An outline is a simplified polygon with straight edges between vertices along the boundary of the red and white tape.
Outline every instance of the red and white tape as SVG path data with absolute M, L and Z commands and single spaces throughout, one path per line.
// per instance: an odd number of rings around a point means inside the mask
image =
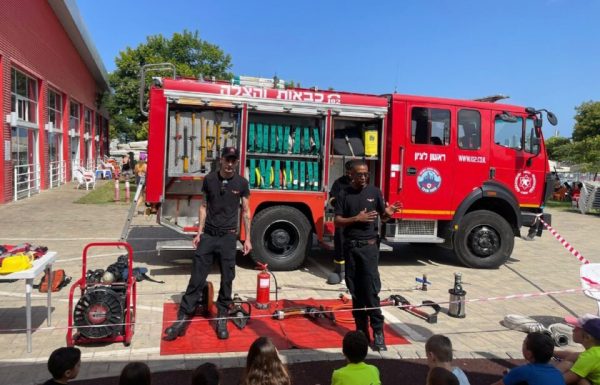
M 583 264 L 589 264 L 590 262 L 577 250 L 557 232 L 554 228 L 544 221 L 541 216 L 537 216 L 541 222 L 545 227 L 564 247 Z

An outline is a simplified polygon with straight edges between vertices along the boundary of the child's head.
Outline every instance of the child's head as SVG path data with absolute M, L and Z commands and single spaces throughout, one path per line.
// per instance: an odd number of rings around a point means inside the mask
M 245 372 L 241 383 L 242 385 L 253 384 L 268 381 L 267 383 L 290 384 L 290 378 L 287 370 L 279 357 L 277 349 L 271 340 L 267 337 L 258 337 L 249 348 Z
M 367 354 L 368 350 L 368 341 L 366 335 L 361 331 L 350 331 L 344 336 L 343 343 L 343 353 L 347 359 L 351 363 L 357 363 L 362 362 L 365 358 Z
M 554 341 L 549 335 L 539 332 L 535 332 L 527 335 L 524 340 L 522 348 L 523 355 L 528 362 L 544 364 L 549 362 L 553 355 L 554 349 Z
M 573 339 L 575 342 L 583 344 L 586 348 L 593 346 L 600 345 L 600 317 L 589 314 L 583 316 L 578 318 L 572 317 L 566 317 L 565 321 L 569 324 L 574 327 L 573 335 Z
M 219 385 L 220 381 L 220 375 L 216 365 L 212 363 L 208 362 L 199 366 L 193 371 L 192 376 L 192 385 Z
M 427 385 L 459 385 L 459 381 L 457 377 L 450 371 L 444 368 L 440 367 L 434 367 L 429 370 L 427 377 Z
M 151 385 L 151 373 L 149 367 L 145 363 L 141 362 L 131 362 L 124 367 L 121 372 L 119 380 L 119 385 Z
M 76 378 L 79 372 L 81 357 L 81 353 L 80 349 L 73 347 L 62 347 L 53 351 L 50 356 L 47 364 L 49 372 L 50 372 L 55 380 L 70 380 Z
M 426 342 L 425 349 L 429 367 L 434 367 L 441 363 L 449 363 L 453 360 L 452 348 L 452 344 L 449 338 L 443 335 L 440 334 L 431 336 Z

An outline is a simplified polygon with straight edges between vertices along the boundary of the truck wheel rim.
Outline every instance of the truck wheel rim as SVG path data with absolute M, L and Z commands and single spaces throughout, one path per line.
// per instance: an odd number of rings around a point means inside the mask
M 298 246 L 300 237 L 298 228 L 292 223 L 288 221 L 277 221 L 268 226 L 264 234 L 263 238 L 266 248 L 278 257 L 286 257 L 292 254 Z
M 499 250 L 500 246 L 500 236 L 494 229 L 486 225 L 481 225 L 472 229 L 467 240 L 467 244 L 470 250 L 477 256 L 483 258 L 490 256 Z

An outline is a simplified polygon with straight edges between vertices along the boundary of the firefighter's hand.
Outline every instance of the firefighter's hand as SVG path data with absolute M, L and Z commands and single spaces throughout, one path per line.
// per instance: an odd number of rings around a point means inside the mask
M 373 210 L 367 212 L 366 208 L 362 211 L 355 217 L 357 222 L 372 222 L 378 217 L 378 213 L 377 212 Z
M 193 239 L 193 244 L 194 248 L 197 248 L 200 241 L 201 234 L 199 232 Z
M 400 207 L 400 203 L 398 202 L 396 202 L 392 205 L 387 205 L 385 209 L 385 211 L 386 215 L 390 217 L 394 214 L 399 211 Z
M 252 248 L 252 247 L 251 243 L 249 239 L 246 239 L 243 245 L 243 255 L 247 255 L 251 252 Z

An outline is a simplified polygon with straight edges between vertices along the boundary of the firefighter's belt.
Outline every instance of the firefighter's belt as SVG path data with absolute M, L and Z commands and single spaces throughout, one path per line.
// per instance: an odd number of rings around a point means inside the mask
M 232 323 L 241 330 L 245 327 L 249 320 L 251 316 L 251 311 L 252 307 L 250 303 L 245 301 L 237 300 L 234 297 L 234 301 L 228 315 L 231 319 Z
M 217 236 L 219 237 L 228 234 L 234 233 L 232 234 L 234 234 L 238 231 L 235 229 L 225 229 L 209 227 L 205 227 L 204 229 L 204 233 L 205 233 L 212 236 Z

